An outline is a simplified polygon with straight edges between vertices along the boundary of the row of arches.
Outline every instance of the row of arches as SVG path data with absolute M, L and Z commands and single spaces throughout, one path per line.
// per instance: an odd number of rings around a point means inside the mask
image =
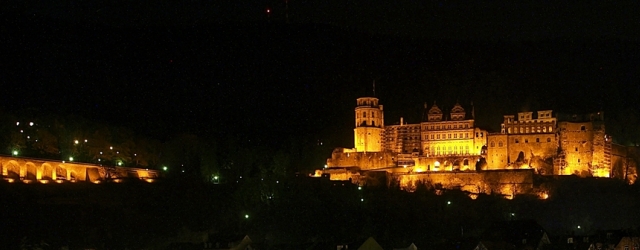
M 76 180 L 78 174 L 76 170 L 72 169 L 67 169 L 62 163 L 55 166 L 47 162 L 37 165 L 32 162 L 27 162 L 23 164 L 19 164 L 19 162 L 15 160 L 9 160 L 1 163 L 0 167 L 2 170 L 2 175 L 6 178 L 28 180 Z

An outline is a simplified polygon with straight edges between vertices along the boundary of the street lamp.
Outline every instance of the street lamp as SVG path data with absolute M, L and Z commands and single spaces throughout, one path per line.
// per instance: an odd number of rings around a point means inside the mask
M 18 151 L 17 150 L 13 150 L 13 153 L 12 151 L 13 156 L 17 156 L 18 155 Z

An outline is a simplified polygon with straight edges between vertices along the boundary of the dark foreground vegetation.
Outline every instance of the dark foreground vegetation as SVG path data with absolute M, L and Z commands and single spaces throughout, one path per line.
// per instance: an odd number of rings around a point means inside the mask
M 154 183 L 131 181 L 123 183 L 92 184 L 86 183 L 38 184 L 0 183 L 0 239 L 8 249 L 40 245 L 47 249 L 58 249 L 62 247 L 108 249 L 137 249 L 146 248 L 165 249 L 172 245 L 193 241 L 193 234 L 200 242 L 202 233 L 211 234 L 210 241 L 238 240 L 248 234 L 259 249 L 298 249 L 310 246 L 359 241 L 371 236 L 394 247 L 415 243 L 422 248 L 440 249 L 449 244 L 476 239 L 495 221 L 534 219 L 552 235 L 589 234 L 601 229 L 634 229 L 640 224 L 637 212 L 640 208 L 639 185 L 629 186 L 613 180 L 568 178 L 547 180 L 545 185 L 552 188 L 549 199 L 543 200 L 524 195 L 508 200 L 496 195 L 481 195 L 474 200 L 462 191 L 446 191 L 438 195 L 432 190 L 421 188 L 411 194 L 392 187 L 359 187 L 343 182 L 332 182 L 325 179 L 289 176 L 281 179 L 244 177 L 236 182 L 217 185 L 190 179 L 167 179 Z

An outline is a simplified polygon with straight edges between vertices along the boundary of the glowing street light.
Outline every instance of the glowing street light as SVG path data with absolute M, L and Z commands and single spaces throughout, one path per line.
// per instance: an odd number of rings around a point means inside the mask
M 18 154 L 18 151 L 17 150 L 13 150 L 12 154 L 15 156 L 19 155 Z
M 248 213 L 247 215 L 246 213 L 244 217 L 246 218 L 244 219 L 246 219 L 250 218 L 249 217 Z
M 119 167 L 120 166 L 122 165 L 122 161 L 120 161 L 117 163 Z
M 163 168 L 163 171 L 167 171 L 168 169 L 168 167 L 167 166 L 163 166 L 162 170 Z
M 77 140 L 74 141 L 75 144 L 79 144 L 79 141 Z
M 71 162 L 75 159 L 73 157 L 69 157 L 69 161 Z
M 447 205 L 451 205 L 451 201 L 447 201 Z

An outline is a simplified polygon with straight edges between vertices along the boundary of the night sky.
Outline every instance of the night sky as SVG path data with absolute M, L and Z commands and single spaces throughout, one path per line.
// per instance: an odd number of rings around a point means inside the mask
M 0 12 L 0 42 L 3 52 L 0 60 L 1 110 L 12 113 L 24 112 L 74 114 L 98 121 L 130 127 L 143 134 L 161 138 L 171 133 L 187 132 L 214 139 L 223 136 L 254 138 L 260 143 L 276 142 L 284 138 L 324 139 L 336 146 L 351 146 L 355 98 L 372 94 L 372 82 L 376 80 L 376 94 L 385 106 L 386 124 L 394 124 L 401 116 L 410 122 L 419 122 L 424 101 L 430 106 L 436 101 L 441 108 L 449 109 L 458 101 L 469 111 L 474 102 L 477 124 L 489 130 L 497 130 L 503 115 L 527 110 L 552 109 L 562 112 L 590 112 L 604 110 L 612 132 L 622 143 L 640 142 L 637 130 L 640 114 L 637 98 L 640 94 L 640 22 L 635 13 L 640 4 L 629 1 L 610 3 L 599 2 L 475 1 L 468 3 L 457 1 L 288 1 L 288 11 L 284 1 L 162 1 L 153 2 L 107 1 L 14 1 L 3 3 Z

